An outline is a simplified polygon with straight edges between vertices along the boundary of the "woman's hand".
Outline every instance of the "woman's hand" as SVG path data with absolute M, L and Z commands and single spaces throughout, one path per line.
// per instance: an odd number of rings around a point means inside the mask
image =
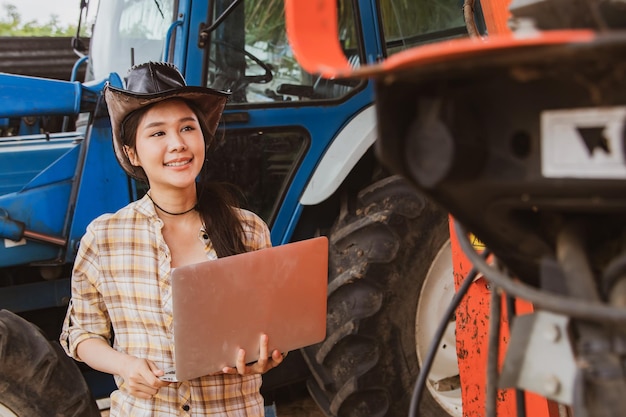
M 130 394 L 136 397 L 144 399 L 150 399 L 157 393 L 159 389 L 170 384 L 170 383 L 159 379 L 159 377 L 164 375 L 164 371 L 159 369 L 152 361 L 135 357 L 129 357 L 127 364 L 121 374 L 124 381 L 124 388 Z
M 157 393 L 160 388 L 169 385 L 169 382 L 160 380 L 158 377 L 164 375 L 164 371 L 160 370 L 152 361 L 135 357 L 115 350 L 103 339 L 97 338 L 89 338 L 79 343 L 77 350 L 78 357 L 94 369 L 111 374 L 120 375 L 124 380 L 124 389 L 134 396 L 145 399 L 149 399 Z
M 238 374 L 242 375 L 257 374 L 262 374 L 276 367 L 283 361 L 284 357 L 280 351 L 276 350 L 273 351 L 270 358 L 268 353 L 269 339 L 267 335 L 262 334 L 260 340 L 259 360 L 247 366 L 245 358 L 246 353 L 244 349 L 240 349 L 237 355 L 236 368 L 226 367 L 223 369 L 223 373 L 228 374 Z

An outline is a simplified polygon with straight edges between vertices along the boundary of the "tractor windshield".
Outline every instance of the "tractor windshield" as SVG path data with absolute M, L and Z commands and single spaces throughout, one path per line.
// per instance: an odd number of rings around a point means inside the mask
M 240 2 L 211 36 L 211 43 L 206 84 L 211 87 L 232 92 L 230 104 L 245 104 L 274 102 L 316 100 L 337 100 L 343 98 L 354 90 L 358 82 L 343 80 L 330 81 L 304 71 L 294 57 L 286 35 L 283 1 L 247 0 Z M 340 37 L 344 52 L 353 66 L 359 66 L 361 59 L 361 52 L 359 48 L 354 6 L 352 0 L 338 0 L 340 16 Z M 234 4 L 232 0 L 215 0 L 214 5 L 214 15 L 219 16 Z
M 89 78 L 97 79 L 106 78 L 111 71 L 124 75 L 133 64 L 149 61 L 158 61 L 162 59 L 165 39 L 167 31 L 174 19 L 177 0 L 108 0 L 100 1 L 98 7 L 97 20 L 93 30 L 90 55 L 90 65 L 91 73 Z
M 403 1 L 380 1 L 380 14 L 384 32 L 387 56 L 421 44 L 441 41 L 445 39 L 468 36 L 462 11 L 464 0 L 434 0 L 432 1 L 411 2 Z M 480 11 L 480 3 L 476 1 L 476 9 Z

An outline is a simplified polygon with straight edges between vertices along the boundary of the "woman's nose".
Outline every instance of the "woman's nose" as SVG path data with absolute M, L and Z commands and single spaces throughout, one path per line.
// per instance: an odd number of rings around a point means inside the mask
M 181 151 L 186 149 L 186 145 L 184 139 L 178 134 L 173 134 L 170 139 L 169 146 L 170 144 L 170 150 L 173 151 Z

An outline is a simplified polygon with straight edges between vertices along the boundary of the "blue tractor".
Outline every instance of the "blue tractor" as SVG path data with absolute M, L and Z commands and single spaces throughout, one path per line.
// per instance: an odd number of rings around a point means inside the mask
M 400 416 L 408 413 L 409 394 L 442 309 L 454 293 L 447 213 L 430 203 L 398 177 L 390 175 L 377 161 L 372 148 L 377 136 L 372 84 L 365 80 L 328 80 L 303 70 L 293 57 L 286 36 L 282 1 L 238 0 L 101 0 L 96 8 L 86 0 L 81 1 L 81 19 L 96 15 L 88 53 L 75 63 L 86 66 L 86 80 L 65 82 L 0 73 L 0 117 L 4 120 L 58 116 L 77 128 L 58 132 L 12 130 L 0 139 L 0 370 L 0 416 L 98 415 L 95 399 L 106 399 L 114 387 L 112 379 L 66 358 L 56 342 L 70 295 L 69 284 L 76 248 L 88 223 L 101 213 L 112 212 L 143 195 L 146 186 L 127 177 L 114 159 L 108 114 L 101 93 L 106 81 L 121 88 L 127 68 L 146 61 L 169 61 L 181 69 L 189 85 L 203 85 L 232 92 L 219 132 L 219 146 L 210 159 L 214 177 L 237 185 L 244 193 L 244 206 L 261 215 L 269 225 L 274 246 L 323 234 L 330 238 L 327 340 L 289 355 L 286 363 L 265 375 L 263 389 L 269 401 L 272 391 L 304 380 L 312 397 L 327 416 Z M 467 36 L 460 0 L 418 2 L 362 0 L 338 0 L 339 35 L 343 51 L 354 66 L 374 63 L 402 49 L 440 39 Z M 461 398 L 455 350 L 442 344 L 425 401 L 433 416 L 461 416 Z M 448 345 L 455 342 L 452 325 Z M 74 44 L 80 54 L 80 40 Z

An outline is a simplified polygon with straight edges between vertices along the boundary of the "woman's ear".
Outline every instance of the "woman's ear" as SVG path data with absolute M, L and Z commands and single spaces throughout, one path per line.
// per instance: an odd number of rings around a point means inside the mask
M 124 151 L 131 165 L 136 166 L 140 166 L 140 163 L 136 154 L 135 150 L 126 145 L 124 145 Z

